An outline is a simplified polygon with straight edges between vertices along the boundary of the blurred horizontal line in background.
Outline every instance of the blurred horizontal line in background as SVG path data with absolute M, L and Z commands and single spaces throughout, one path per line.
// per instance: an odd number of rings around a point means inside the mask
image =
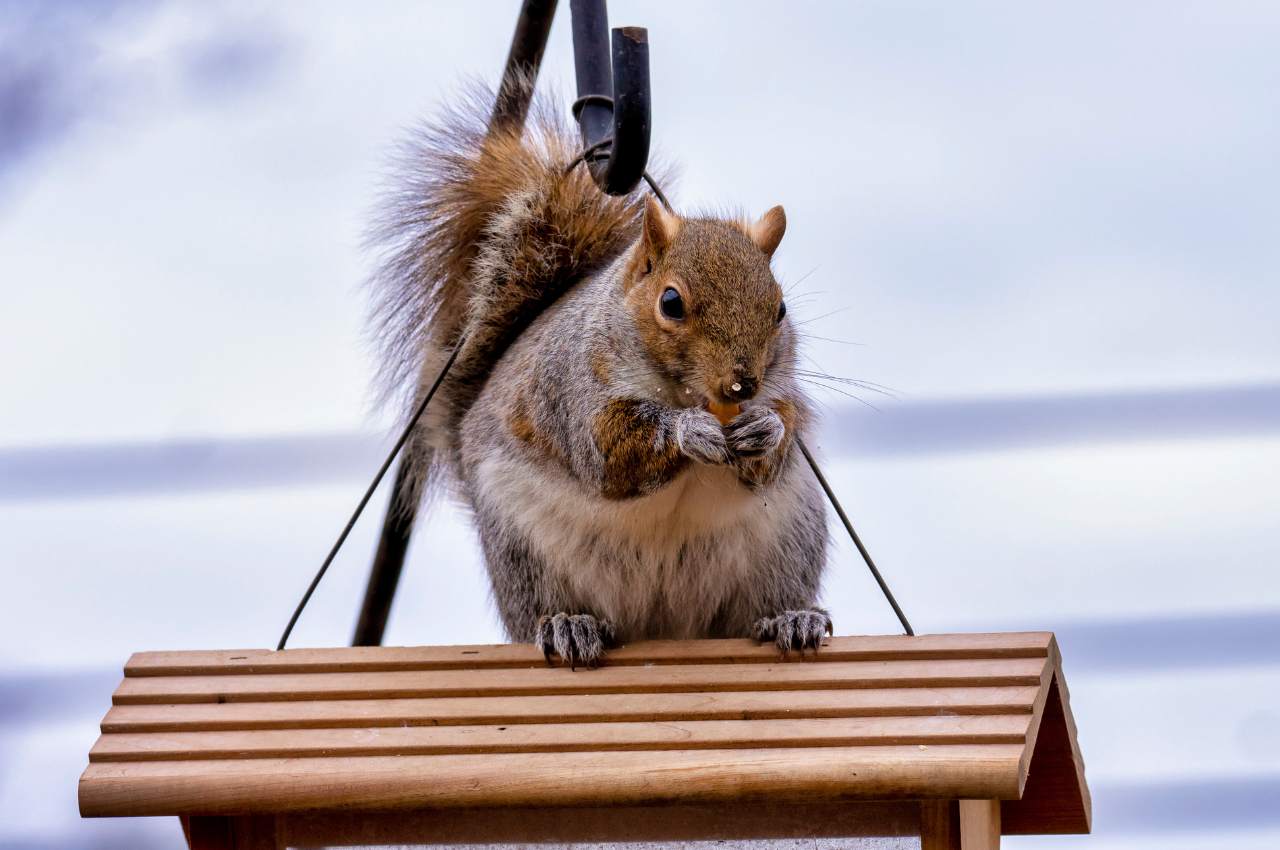
M 961 400 L 914 401 L 888 406 L 882 411 L 859 411 L 843 407 L 823 417 L 825 446 L 834 454 L 903 454 L 989 450 L 1091 443 L 1248 436 L 1280 432 L 1280 382 L 1237 386 Z
M 1204 843 L 1206 847 L 1227 847 L 1230 843 L 1220 838 L 1223 833 L 1280 826 L 1280 773 L 1273 776 L 1211 779 L 1186 781 L 1160 781 L 1125 783 L 1103 783 L 1091 789 L 1095 807 L 1095 835 L 1103 835 L 1163 832 L 1183 833 L 1193 830 L 1211 830 L 1215 838 Z
M 833 456 L 866 456 L 1001 450 L 1059 445 L 1280 434 L 1280 383 L 1233 387 L 988 399 L 894 402 L 879 410 L 851 404 L 824 411 L 821 445 Z M 365 434 L 345 434 L 223 438 L 71 446 L 16 447 L 0 450 L 0 501 L 90 497 L 177 491 L 221 490 L 321 483 L 361 478 L 373 472 L 389 440 Z
M 214 438 L 150 442 L 42 447 L 0 450 L 0 501 L 112 496 L 180 491 L 212 491 L 312 484 L 353 479 L 373 474 L 383 450 L 383 440 L 366 434 L 350 433 L 324 435 Z

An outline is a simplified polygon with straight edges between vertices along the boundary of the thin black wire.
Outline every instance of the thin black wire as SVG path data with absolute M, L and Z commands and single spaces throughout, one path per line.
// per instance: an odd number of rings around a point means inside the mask
M 365 493 L 296 607 L 278 642 L 277 651 L 283 650 L 296 623 L 320 582 L 397 455 L 408 440 L 419 420 L 452 366 L 466 341 L 464 336 L 458 342 L 437 377 L 387 456 Z
M 651 190 L 668 212 L 674 212 L 672 207 L 666 196 L 658 186 L 656 182 L 649 173 L 646 171 L 641 174 Z
M 796 442 L 824 491 L 889 604 L 897 616 L 907 636 L 914 636 L 914 631 L 887 584 L 858 535 L 835 494 L 803 440 L 797 437 Z
M 571 173 L 576 167 L 584 162 L 592 162 L 609 158 L 609 153 L 605 151 L 612 146 L 613 138 L 606 138 L 586 148 L 572 160 L 568 163 L 563 172 L 565 176 Z M 642 174 L 643 179 L 653 193 L 668 212 L 673 212 L 672 206 L 654 178 L 645 170 Z M 575 102 L 575 109 L 578 103 L 603 96 L 592 95 Z M 611 103 L 611 99 L 603 98 Z
M 603 157 L 598 157 L 597 154 L 612 145 L 612 138 L 606 138 L 586 148 L 567 164 L 563 173 L 566 176 L 572 172 L 578 165 L 588 160 L 593 161 L 599 158 L 608 158 L 608 153 L 604 154 Z

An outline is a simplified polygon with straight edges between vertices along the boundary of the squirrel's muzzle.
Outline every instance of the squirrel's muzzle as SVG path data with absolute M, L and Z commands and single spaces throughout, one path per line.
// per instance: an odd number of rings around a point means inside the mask
M 733 402 L 741 402 L 753 398 L 758 390 L 758 381 L 754 376 L 746 375 L 736 375 L 721 382 L 720 394 L 726 399 Z

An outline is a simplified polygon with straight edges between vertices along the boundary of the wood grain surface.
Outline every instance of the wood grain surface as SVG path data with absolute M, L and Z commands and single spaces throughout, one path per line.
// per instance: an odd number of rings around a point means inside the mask
M 443 812 L 465 808 L 602 811 L 613 807 L 838 805 L 877 800 L 986 800 L 1009 830 L 1032 831 L 1042 819 L 1054 830 L 1087 826 L 1088 798 L 1052 634 L 1038 633 L 831 638 L 819 653 L 780 659 L 774 650 L 745 641 L 662 641 L 619 647 L 600 670 L 550 668 L 530 646 L 498 646 L 148 652 L 131 657 L 80 782 L 80 806 L 84 815 L 285 816 L 315 820 L 324 812 Z

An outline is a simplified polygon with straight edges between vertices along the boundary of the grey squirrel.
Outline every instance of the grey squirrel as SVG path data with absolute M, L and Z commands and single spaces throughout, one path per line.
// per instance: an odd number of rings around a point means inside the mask
M 585 166 L 566 168 L 581 151 L 578 138 L 543 100 L 520 131 L 485 132 L 491 98 L 479 92 L 414 138 L 375 235 L 384 257 L 374 279 L 374 330 L 381 343 L 386 384 L 412 410 L 459 342 L 458 358 L 413 435 L 414 480 L 421 493 L 443 483 L 472 511 L 497 607 L 510 639 L 537 644 L 548 658 L 593 667 L 615 642 L 647 638 L 746 637 L 775 642 L 780 651 L 817 649 L 832 620 L 817 602 L 828 537 L 820 491 L 794 444 L 812 422 L 811 406 L 796 381 L 797 337 L 769 263 L 785 232 L 785 213 L 776 206 L 754 221 L 676 215 L 647 194 L 610 197 L 597 190 Z

